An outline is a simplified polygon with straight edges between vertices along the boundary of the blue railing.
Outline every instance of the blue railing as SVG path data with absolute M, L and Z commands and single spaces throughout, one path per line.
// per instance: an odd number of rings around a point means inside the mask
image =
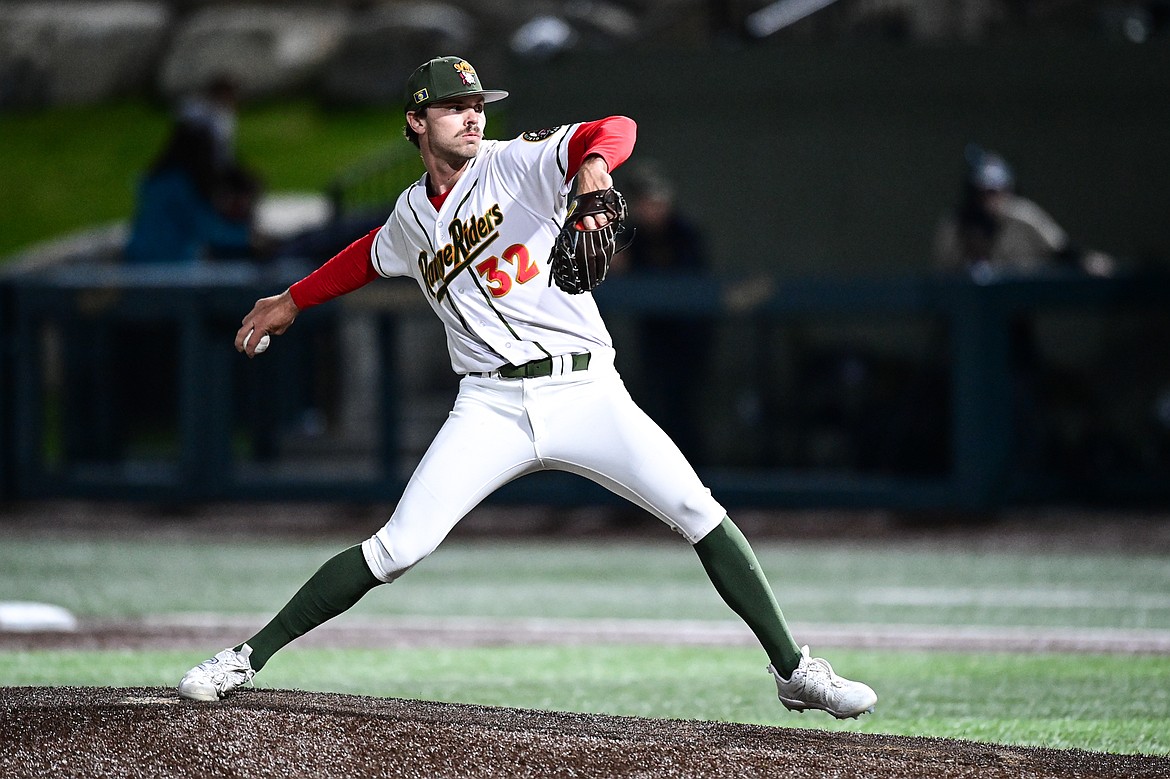
M 410 281 L 383 281 L 302 315 L 292 332 L 256 361 L 245 360 L 230 345 L 239 321 L 255 299 L 282 289 L 308 269 L 295 262 L 269 267 L 227 263 L 196 272 L 175 269 L 71 266 L 0 281 L 0 379 L 0 497 L 9 500 L 64 498 L 183 502 L 229 500 L 394 501 L 453 395 L 455 383 L 439 377 L 445 354 L 441 332 Z M 735 441 L 701 460 L 700 472 L 728 506 L 795 507 L 827 506 L 986 510 L 1024 503 L 1089 501 L 1120 505 L 1158 505 L 1170 498 L 1170 439 L 1152 417 L 1150 430 L 1130 431 L 1143 455 L 1104 464 L 1094 473 L 1031 457 L 1021 445 L 1019 323 L 1048 315 L 1094 316 L 1106 329 L 1121 318 L 1150 317 L 1150 328 L 1164 327 L 1163 312 L 1170 311 L 1170 279 L 1159 277 L 1054 277 L 973 282 L 967 279 L 930 277 L 829 280 L 616 277 L 597 290 L 598 303 L 618 325 L 666 315 L 709 320 L 743 350 L 716 359 L 710 375 L 694 375 L 696 382 L 718 382 L 714 393 L 726 405 L 750 382 L 767 407 L 785 394 L 782 412 L 757 414 L 744 423 L 758 440 L 791 432 L 807 423 L 799 401 L 803 373 L 783 389 L 771 379 L 792 364 L 770 365 L 787 330 L 848 322 L 854 334 L 891 322 L 912 322 L 931 348 L 908 350 L 936 376 L 934 405 L 902 404 L 906 423 L 936 433 L 942 449 L 933 466 L 857 462 L 793 455 L 726 456 Z M 568 504 L 614 500 L 605 491 L 577 477 L 544 474 L 504 488 L 493 500 Z M 1154 398 L 1165 376 L 1165 355 L 1150 338 L 1147 394 Z M 356 387 L 348 351 L 374 351 L 376 360 Z M 888 338 L 851 347 L 861 358 L 904 346 Z M 911 393 L 898 385 L 904 374 L 894 374 L 886 393 Z M 330 434 L 348 414 L 349 437 Z M 835 434 L 851 435 L 847 420 Z

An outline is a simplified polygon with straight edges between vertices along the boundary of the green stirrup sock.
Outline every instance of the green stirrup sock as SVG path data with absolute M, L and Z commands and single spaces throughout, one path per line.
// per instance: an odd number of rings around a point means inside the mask
M 371 589 L 383 583 L 372 574 L 366 562 L 360 545 L 355 545 L 336 555 L 324 563 L 267 625 L 246 642 L 253 649 L 250 660 L 253 669 L 259 671 L 278 650 L 293 640 L 352 607 Z
M 788 679 L 801 660 L 801 650 L 794 640 L 771 588 L 746 538 L 729 517 L 725 517 L 722 523 L 696 544 L 694 548 L 716 589 L 725 602 L 743 619 L 761 643 L 776 670 Z

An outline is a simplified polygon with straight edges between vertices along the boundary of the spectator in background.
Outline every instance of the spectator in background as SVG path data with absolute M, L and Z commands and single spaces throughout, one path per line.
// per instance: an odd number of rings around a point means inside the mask
M 233 154 L 227 155 L 234 132 L 234 117 L 209 107 L 203 115 L 186 108 L 176 117 L 164 146 L 137 185 L 135 208 L 123 257 L 125 264 L 193 267 L 212 259 L 256 259 L 261 240 L 252 223 L 252 206 L 256 193 L 241 176 Z M 114 322 L 106 359 L 96 369 L 107 371 L 112 383 L 112 407 L 103 410 L 111 433 L 100 456 L 121 459 L 132 440 L 164 440 L 173 428 L 179 413 L 173 399 L 179 396 L 178 357 L 172 346 L 181 333 L 174 321 L 164 320 L 144 329 L 137 323 Z M 143 351 L 155 355 L 148 361 L 141 360 Z
M 237 114 L 239 102 L 239 86 L 229 75 L 219 75 L 212 78 L 202 91 L 183 100 L 178 109 L 178 123 L 206 128 L 212 137 L 214 150 L 214 162 L 221 170 L 237 164 L 236 145 Z
M 165 263 L 194 264 L 208 257 L 212 251 L 232 252 L 239 256 L 248 256 L 254 246 L 250 215 L 224 211 L 219 204 L 224 199 L 231 200 L 231 188 L 215 161 L 215 139 L 207 127 L 201 124 L 179 121 L 174 126 L 166 145 L 138 185 L 135 210 L 124 255 L 127 263 Z
M 1112 260 L 1099 252 L 1082 250 L 1075 246 L 1060 225 L 1036 203 L 1017 194 L 1014 172 L 1000 155 L 972 144 L 965 149 L 966 167 L 960 203 L 940 221 L 934 241 L 934 258 L 940 270 L 951 272 L 967 272 L 979 279 L 992 273 L 1031 274 L 1058 267 L 1078 268 L 1094 275 L 1109 275 L 1113 268 Z
M 707 372 L 712 336 L 712 323 L 705 317 L 657 314 L 642 316 L 637 327 L 640 364 L 647 396 L 640 400 L 691 461 L 701 465 L 706 459 L 701 424 L 701 392 L 705 384 L 696 380 Z M 676 208 L 673 187 L 652 160 L 634 168 L 622 188 L 628 199 L 631 223 L 636 229 L 635 239 L 627 250 L 614 256 L 615 271 L 649 275 L 678 275 L 693 278 L 709 271 L 704 238 L 695 224 Z
M 1108 276 L 1114 272 L 1114 261 L 1106 254 L 1077 247 L 1057 222 L 1037 204 L 1017 193 L 1014 172 L 1001 156 L 971 143 L 965 150 L 966 168 L 960 204 L 942 219 L 935 236 L 934 255 L 940 271 L 967 273 L 977 281 L 987 281 L 1002 275 L 1026 277 L 1064 268 L 1097 276 Z M 1069 385 L 1068 377 L 1054 383 L 1036 333 L 1034 316 L 1020 314 L 1009 319 L 1009 363 L 1013 408 L 1009 410 L 1016 437 L 1016 463 L 1024 471 L 1038 471 L 1052 455 L 1052 442 L 1057 439 L 1044 414 L 1050 387 L 1056 384 Z
M 215 199 L 217 208 L 229 218 L 242 221 L 252 219 L 255 206 L 262 191 L 262 183 L 259 176 L 242 164 L 238 157 L 236 145 L 238 108 L 240 101 L 240 86 L 231 75 L 219 74 L 212 78 L 200 92 L 185 99 L 179 106 L 177 121 L 182 124 L 205 128 L 210 133 L 213 144 L 213 159 L 219 183 Z

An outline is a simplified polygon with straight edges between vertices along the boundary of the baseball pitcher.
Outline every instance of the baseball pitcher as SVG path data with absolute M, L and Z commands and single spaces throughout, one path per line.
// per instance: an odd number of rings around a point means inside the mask
M 178 686 L 182 697 L 210 702 L 247 683 L 282 646 L 354 605 L 369 590 L 397 579 L 430 554 L 471 509 L 505 483 L 542 469 L 564 470 L 591 479 L 656 516 L 690 543 L 720 595 L 761 640 L 781 702 L 792 710 L 821 709 L 841 719 L 872 711 L 878 697 L 868 686 L 842 678 L 827 663 L 796 643 L 748 542 L 669 437 L 633 402 L 614 366 L 614 345 L 589 291 L 604 280 L 612 256 L 627 242 L 624 199 L 613 189 L 611 174 L 633 152 L 635 122 L 620 116 L 535 130 L 506 141 L 485 140 L 486 104 L 505 98 L 508 92 L 485 89 L 468 61 L 450 56 L 426 61 L 407 80 L 404 134 L 420 151 L 426 173 L 401 194 L 384 225 L 358 240 L 283 293 L 257 301 L 237 332 L 235 347 L 251 358 L 290 328 L 299 312 L 384 277 L 411 276 L 444 327 L 452 369 L 462 376 L 452 412 L 423 457 L 388 522 L 371 537 L 327 560 L 271 621 L 252 637 L 189 670 Z

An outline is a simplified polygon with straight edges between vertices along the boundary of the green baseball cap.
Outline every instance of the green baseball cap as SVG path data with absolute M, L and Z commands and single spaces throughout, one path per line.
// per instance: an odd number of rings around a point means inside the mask
M 436 102 L 469 95 L 482 96 L 485 102 L 497 101 L 509 96 L 507 91 L 483 89 L 475 70 L 465 59 L 455 56 L 446 56 L 428 61 L 415 70 L 406 83 L 405 98 L 405 111 L 414 111 Z

